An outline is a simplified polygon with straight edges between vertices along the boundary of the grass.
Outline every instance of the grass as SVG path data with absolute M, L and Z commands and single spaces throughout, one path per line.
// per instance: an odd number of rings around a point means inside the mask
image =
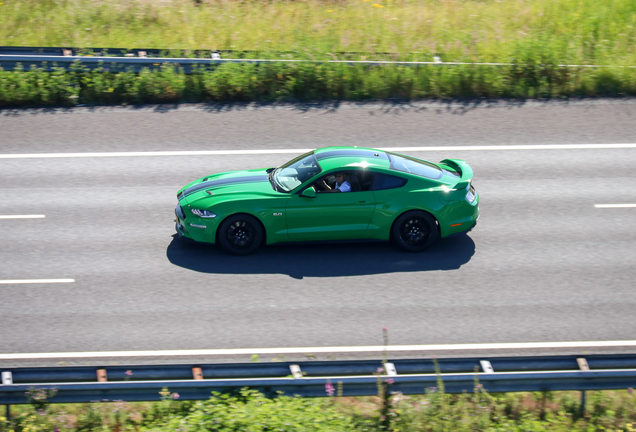
M 177 68 L 165 67 L 152 71 L 111 73 L 78 69 L 74 72 L 0 71 L 0 106 L 15 106 L 124 104 L 180 102 L 283 101 L 455 98 L 550 98 L 636 95 L 636 69 L 621 67 L 636 64 L 636 0 L 357 0 L 153 0 L 0 0 L 0 45 L 178 49 L 251 50 L 247 57 L 321 59 L 343 58 L 358 59 L 432 60 L 434 54 L 447 61 L 515 63 L 504 67 L 474 66 L 358 66 L 327 64 L 216 65 L 187 75 Z M 563 67 L 559 64 L 593 64 L 609 66 L 600 68 Z
M 89 404 L 71 404 L 27 406 L 12 406 L 13 417 L 10 423 L 0 417 L 0 432 L 89 431 L 117 432 L 126 431 L 173 431 L 177 432 L 211 431 L 262 432 L 269 431 L 294 432 L 298 431 L 323 432 L 391 431 L 396 432 L 447 431 L 636 431 L 636 400 L 630 391 L 604 391 L 588 392 L 587 412 L 581 413 L 579 392 L 488 394 L 478 384 L 473 394 L 449 395 L 436 388 L 427 389 L 427 394 L 422 396 L 407 396 L 397 393 L 386 399 L 382 397 L 335 397 L 311 399 L 284 397 L 269 400 L 256 392 L 245 390 L 237 396 L 215 395 L 208 401 L 177 401 L 168 390 L 163 402 L 153 403 L 101 402 Z
M 292 52 L 299 56 L 329 58 L 339 52 L 358 52 L 369 59 L 376 53 L 393 53 L 392 58 L 431 60 L 434 53 L 445 61 L 506 62 L 526 57 L 530 52 L 535 59 L 570 64 L 636 65 L 636 3 L 632 0 L 304 0 L 295 1 L 261 0 L 2 0 L 0 6 L 0 45 L 196 49 L 254 50 L 269 56 L 276 52 Z

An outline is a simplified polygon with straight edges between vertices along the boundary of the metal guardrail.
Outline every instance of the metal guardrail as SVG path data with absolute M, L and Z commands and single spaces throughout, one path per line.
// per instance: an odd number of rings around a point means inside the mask
M 6 70 L 13 70 L 19 65 L 28 71 L 32 65 L 49 71 L 56 67 L 70 69 L 75 62 L 81 63 L 82 67 L 90 70 L 101 68 L 105 71 L 117 72 L 130 70 L 138 72 L 145 68 L 153 69 L 165 64 L 175 64 L 183 68 L 186 73 L 192 72 L 195 67 L 199 67 L 227 63 L 251 63 L 255 64 L 279 62 L 295 63 L 302 62 L 366 64 L 370 65 L 391 64 L 418 65 L 443 64 L 439 56 L 432 56 L 433 62 L 415 62 L 369 61 L 363 60 L 370 53 L 350 52 L 339 52 L 335 54 L 345 58 L 361 56 L 362 60 L 309 60 L 287 59 L 246 59 L 241 57 L 258 54 L 254 51 L 214 50 L 152 49 L 92 48 L 35 47 L 0 46 L 0 67 Z M 395 53 L 374 53 L 375 56 L 394 57 Z M 293 52 L 280 52 L 279 54 L 293 55 Z
M 235 392 L 245 387 L 257 390 L 270 397 L 274 397 L 282 393 L 289 396 L 318 397 L 328 397 L 326 390 L 327 382 L 342 388 L 340 396 L 361 396 L 376 395 L 378 390 L 378 378 L 374 376 L 357 377 L 335 376 L 327 378 L 293 378 L 167 381 L 89 383 L 50 383 L 46 385 L 12 385 L 0 387 L 0 404 L 21 404 L 28 403 L 27 393 L 33 389 L 55 389 L 56 393 L 47 400 L 51 403 L 67 403 L 113 401 L 156 401 L 162 398 L 160 392 L 165 388 L 181 400 L 195 400 L 208 399 L 212 392 L 226 393 Z M 477 381 L 489 392 L 553 391 L 560 390 L 596 390 L 636 388 L 636 369 L 620 371 L 613 370 L 595 371 L 504 373 L 475 373 L 439 375 L 434 374 L 402 375 L 380 378 L 385 381 L 390 378 L 389 391 L 407 394 L 423 394 L 438 386 L 438 378 L 442 378 L 446 393 L 473 392 Z
M 62 47 L 40 47 L 18 46 L 0 46 L 0 55 L 9 55 L 30 56 L 35 55 L 58 56 L 79 56 L 89 54 L 99 56 L 106 56 L 110 55 L 123 56 L 139 56 L 140 53 L 145 56 L 150 57 L 186 57 L 192 55 L 199 58 L 211 58 L 213 53 L 218 53 L 224 56 L 234 53 L 235 51 L 200 50 L 166 49 L 153 49 L 139 48 L 135 49 L 117 48 L 84 48 Z M 248 52 L 237 52 L 240 55 Z
M 434 361 L 427 359 L 392 360 L 381 375 L 377 375 L 382 364 L 381 360 L 365 361 L 326 361 L 190 365 L 123 366 L 95 367 L 8 368 L 1 369 L 4 383 L 0 387 L 0 404 L 23 404 L 29 402 L 27 394 L 31 389 L 55 388 L 56 392 L 48 401 L 52 403 L 101 401 L 105 400 L 150 401 L 162 399 L 160 393 L 165 387 L 181 399 L 208 399 L 212 392 L 233 392 L 245 387 L 256 389 L 268 396 L 275 396 L 280 393 L 310 397 L 328 396 L 325 390 L 326 383 L 341 384 L 343 396 L 377 395 L 379 379 L 391 382 L 387 390 L 407 394 L 423 394 L 442 378 L 447 393 L 473 392 L 476 380 L 489 392 L 626 389 L 636 387 L 636 355 L 621 355 L 595 355 L 586 357 L 566 356 L 438 359 L 439 375 L 435 369 Z
M 190 73 L 197 68 L 226 63 L 248 63 L 252 64 L 275 63 L 343 63 L 351 65 L 366 65 L 370 66 L 387 65 L 416 66 L 455 66 L 462 65 L 485 66 L 515 66 L 514 63 L 443 62 L 438 55 L 431 55 L 433 61 L 348 60 L 261 59 L 224 58 L 228 55 L 236 54 L 241 55 L 249 52 L 197 50 L 191 52 L 199 58 L 173 57 L 165 54 L 171 51 L 185 55 L 188 50 L 172 50 L 142 49 L 130 50 L 115 48 L 88 48 L 84 50 L 58 47 L 0 47 L 0 66 L 5 70 L 14 70 L 19 67 L 28 70 L 33 66 L 49 72 L 57 68 L 70 69 L 77 65 L 89 70 L 99 69 L 108 72 L 118 72 L 127 71 L 140 72 L 143 68 L 154 69 L 166 64 L 173 64 L 183 68 L 185 73 Z M 587 65 L 559 64 L 558 67 L 579 68 L 601 68 L 614 67 L 610 65 Z M 337 53 L 343 56 L 359 56 L 364 53 Z M 107 53 L 116 53 L 125 55 L 113 56 L 107 55 Z M 391 56 L 391 53 L 379 53 L 375 55 Z M 95 53 L 94 55 L 81 55 L 87 51 Z M 618 66 L 616 67 L 636 68 L 636 66 Z
M 33 367 L 17 368 L 0 368 L 0 371 L 12 372 L 13 384 L 24 384 L 58 382 L 84 382 L 96 380 L 96 370 L 106 370 L 108 381 L 149 380 L 178 380 L 193 379 L 193 368 L 200 368 L 201 377 L 207 379 L 252 378 L 280 378 L 291 374 L 290 366 L 294 364 L 300 365 L 303 372 L 309 377 L 323 377 L 341 375 L 372 375 L 382 364 L 381 360 L 353 360 L 349 361 L 264 362 L 238 363 L 159 365 L 120 365 L 104 367 L 86 366 Z M 482 369 L 481 361 L 489 361 L 495 372 L 527 372 L 580 370 L 576 359 L 582 356 L 568 356 L 449 358 L 436 360 L 441 374 L 456 373 L 469 373 Z M 593 355 L 585 357 L 591 370 L 617 369 L 636 369 L 636 354 L 623 354 L 619 355 Z M 436 374 L 434 362 L 430 359 L 399 359 L 391 361 L 399 374 Z
M 72 55 L 78 56 L 90 54 L 98 56 L 102 55 L 135 56 L 157 57 L 161 58 L 182 57 L 211 58 L 215 54 L 225 57 L 233 56 L 239 58 L 249 55 L 253 55 L 262 51 L 250 50 L 221 50 L 199 49 L 167 49 L 145 48 L 108 48 L 92 47 L 88 48 L 66 47 L 0 46 L 0 55 L 53 55 L 57 56 Z M 346 58 L 357 56 L 370 56 L 369 52 L 334 52 L 333 54 Z M 386 52 L 374 52 L 373 56 L 380 56 L 395 57 L 396 53 Z M 274 51 L 280 55 L 294 55 L 297 51 Z M 428 53 L 417 53 L 418 55 L 436 55 Z
M 444 65 L 448 66 L 467 65 L 492 66 L 502 66 L 513 65 L 506 63 L 480 63 L 427 61 L 383 61 L 377 60 L 371 61 L 355 60 L 309 60 L 287 59 L 241 59 L 187 58 L 112 57 L 90 56 L 23 55 L 0 55 L 0 66 L 5 70 L 15 70 L 19 64 L 24 70 L 28 70 L 32 65 L 50 72 L 56 68 L 71 69 L 75 63 L 88 70 L 100 69 L 106 72 L 118 72 L 129 71 L 138 72 L 145 68 L 152 69 L 168 64 L 177 65 L 183 68 L 185 73 L 191 73 L 195 68 L 226 63 L 247 63 L 252 64 L 275 63 L 343 63 L 351 65 L 366 65 L 370 66 L 387 65 L 417 66 L 432 65 L 437 66 Z M 581 66 L 585 67 L 596 67 L 594 66 Z

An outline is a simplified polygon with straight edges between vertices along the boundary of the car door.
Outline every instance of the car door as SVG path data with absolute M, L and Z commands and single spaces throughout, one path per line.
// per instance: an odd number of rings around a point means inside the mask
M 375 207 L 375 198 L 372 191 L 352 191 L 351 192 L 319 193 L 314 197 L 306 197 L 295 193 L 288 201 L 286 209 L 286 216 L 289 240 L 335 240 L 355 238 L 364 238 Z

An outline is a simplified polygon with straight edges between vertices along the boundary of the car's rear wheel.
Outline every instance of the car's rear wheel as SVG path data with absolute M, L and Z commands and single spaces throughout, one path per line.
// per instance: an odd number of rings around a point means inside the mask
M 227 217 L 221 224 L 218 233 L 218 243 L 224 250 L 232 254 L 239 255 L 246 255 L 252 253 L 258 249 L 262 242 L 263 238 L 263 230 L 258 220 L 250 215 L 242 214 Z
M 423 211 L 410 211 L 399 216 L 394 222 L 391 233 L 391 239 L 397 246 L 406 251 L 411 252 L 419 252 L 428 248 L 436 242 L 440 236 L 436 220 L 429 214 Z

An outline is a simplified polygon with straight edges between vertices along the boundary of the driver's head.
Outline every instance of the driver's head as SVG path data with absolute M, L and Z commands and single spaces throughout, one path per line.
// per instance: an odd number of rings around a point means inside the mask
M 335 178 L 338 185 L 340 185 L 345 181 L 347 180 L 347 174 L 342 172 L 340 172 L 335 174 Z

